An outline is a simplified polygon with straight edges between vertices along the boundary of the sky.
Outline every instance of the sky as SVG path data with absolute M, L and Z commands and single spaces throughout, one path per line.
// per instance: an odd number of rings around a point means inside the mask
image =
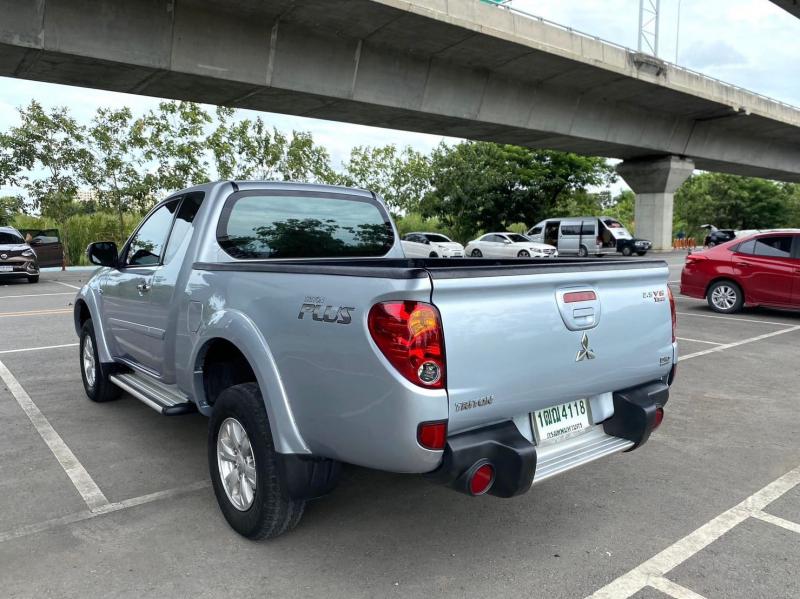
M 661 16 L 659 56 L 663 59 L 800 107 L 800 21 L 767 0 L 661 0 Z M 35 99 L 46 107 L 67 106 L 79 122 L 87 123 L 97 108 L 130 106 L 137 116 L 156 106 L 159 100 L 154 98 L 0 77 L 0 132 L 17 124 L 17 108 Z M 511 0 L 512 7 L 627 47 L 636 48 L 638 37 L 639 0 Z M 420 134 L 269 113 L 260 113 L 267 122 L 285 131 L 298 130 L 311 131 L 316 142 L 326 147 L 337 169 L 348 156 L 352 147 L 359 145 L 409 145 L 421 151 L 429 151 L 444 138 L 437 136 Z M 0 196 L 18 191 L 8 187 L 0 187 Z M 240 111 L 243 118 L 256 115 L 251 111 Z M 612 190 L 625 188 L 620 181 Z M 677 22 L 680 6 L 680 28 Z

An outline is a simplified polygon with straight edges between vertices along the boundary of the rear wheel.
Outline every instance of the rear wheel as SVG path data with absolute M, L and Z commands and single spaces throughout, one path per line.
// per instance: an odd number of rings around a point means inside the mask
M 80 353 L 81 375 L 86 394 L 89 399 L 96 402 L 104 402 L 118 398 L 121 393 L 121 389 L 112 383 L 109 378 L 112 371 L 112 365 L 100 363 L 97 347 L 97 343 L 92 320 L 88 319 L 84 324 L 81 331 L 79 347 Z
M 621 252 L 624 256 L 628 257 L 632 255 L 632 250 L 630 246 L 624 246 Z
M 437 258 L 438 256 L 436 252 L 431 252 L 429 255 L 430 258 Z
M 520 250 L 517 255 L 517 257 L 522 258 L 530 258 L 530 253 L 526 250 Z
M 638 256 L 642 256 L 646 255 L 647 252 L 645 251 L 638 251 L 636 252 Z
M 737 312 L 741 309 L 744 302 L 744 297 L 741 289 L 735 282 L 727 281 L 718 281 L 709 288 L 707 294 L 707 301 L 712 310 L 721 313 L 727 314 Z
M 712 248 L 716 246 L 717 245 L 716 242 L 712 241 L 709 241 L 707 245 L 708 248 Z
M 232 528 L 245 537 L 256 540 L 275 537 L 294 528 L 303 516 L 305 501 L 291 499 L 279 471 L 279 465 L 262 396 L 256 383 L 242 383 L 228 388 L 218 395 L 209 425 L 208 448 L 209 467 L 214 491 L 222 513 Z
M 473 249 L 471 253 L 471 256 L 477 258 L 482 257 L 482 252 L 478 249 Z
M 578 256 L 583 258 L 588 256 L 588 249 L 584 246 L 580 246 L 578 253 Z
M 39 275 L 35 275 L 33 276 L 28 276 L 27 279 L 30 284 L 38 283 L 39 279 Z

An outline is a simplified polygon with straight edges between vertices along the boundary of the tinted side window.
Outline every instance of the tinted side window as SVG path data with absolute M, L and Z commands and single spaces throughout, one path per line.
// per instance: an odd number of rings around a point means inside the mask
M 792 236 L 782 236 L 780 237 L 772 237 L 760 238 L 755 240 L 755 255 L 765 256 L 787 258 L 791 256 Z
M 176 199 L 160 207 L 143 223 L 130 242 L 124 263 L 128 266 L 146 266 L 155 265 L 159 263 L 165 240 L 172 224 L 174 214 L 180 201 Z
M 530 231 L 530 235 L 537 235 L 541 234 L 542 230 L 542 227 L 540 226 L 536 227 L 535 227 Z
M 202 203 L 205 194 L 202 192 L 196 192 L 185 196 L 180 206 L 171 231 L 164 254 L 164 263 L 168 263 L 173 257 L 186 237 L 191 233 L 193 221 Z
M 591 221 L 583 221 L 581 227 L 581 235 L 588 235 L 592 236 L 595 235 L 595 223 Z
M 755 247 L 755 241 L 756 240 L 752 239 L 739 244 L 736 250 L 738 253 L 747 254 L 753 254 Z
M 580 235 L 580 225 L 574 224 L 576 225 L 570 224 L 564 224 L 561 228 L 562 235 L 576 236 Z
M 264 191 L 235 193 L 228 201 L 218 227 L 217 236 L 221 247 L 233 257 L 243 259 L 341 257 L 381 257 L 390 250 L 394 242 L 394 235 L 388 217 L 375 203 L 350 196 L 329 194 L 303 194 L 296 192 L 289 194 Z

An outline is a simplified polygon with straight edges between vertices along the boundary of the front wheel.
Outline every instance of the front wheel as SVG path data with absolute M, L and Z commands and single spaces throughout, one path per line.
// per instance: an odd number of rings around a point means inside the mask
M 517 257 L 520 258 L 530 258 L 530 253 L 526 250 L 522 250 L 518 252 Z
M 109 378 L 111 371 L 111 365 L 100 362 L 97 347 L 97 342 L 92 320 L 88 319 L 83 325 L 80 337 L 79 349 L 82 380 L 87 397 L 93 402 L 105 402 L 118 398 L 121 393 L 121 389 L 112 383 Z
M 623 255 L 623 256 L 630 257 L 632 254 L 632 249 L 628 246 L 624 246 L 621 251 Z
M 28 283 L 34 284 L 39 282 L 39 275 L 35 275 L 33 276 L 29 276 L 27 277 Z
M 742 307 L 744 300 L 742 290 L 737 284 L 730 281 L 718 281 L 711 286 L 707 293 L 707 302 L 711 309 L 717 312 L 727 314 L 738 312 Z
M 640 256 L 645 256 L 647 252 L 645 251 L 637 251 L 637 255 Z
M 291 499 L 279 470 L 279 465 L 262 396 L 256 383 L 244 383 L 232 386 L 222 392 L 217 399 L 209 425 L 208 446 L 209 466 L 213 488 L 222 513 L 232 528 L 241 535 L 254 540 L 275 537 L 292 529 L 298 524 L 304 512 L 305 501 Z
M 429 258 L 437 258 L 438 256 L 436 252 L 432 252 L 429 254 Z
M 471 257 L 479 258 L 483 256 L 481 251 L 478 249 L 473 249 L 471 253 Z

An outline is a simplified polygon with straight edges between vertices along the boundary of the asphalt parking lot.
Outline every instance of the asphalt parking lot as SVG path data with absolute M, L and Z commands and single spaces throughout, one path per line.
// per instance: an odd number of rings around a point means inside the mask
M 311 505 L 297 530 L 270 542 L 251 543 L 232 532 L 220 514 L 207 479 L 205 419 L 198 415 L 165 418 L 129 396 L 107 404 L 89 403 L 82 389 L 70 303 L 88 272 L 44 273 L 39 284 L 0 283 L 0 414 L 4 433 L 0 438 L 0 594 L 4 597 L 179 597 L 258 596 L 393 597 L 417 596 L 709 598 L 799 597 L 800 593 L 800 426 L 797 404 L 800 315 L 756 309 L 725 317 L 711 313 L 704 302 L 678 297 L 681 362 L 664 423 L 642 450 L 616 456 L 550 480 L 517 499 L 468 498 L 418 478 L 347 467 L 336 493 Z M 683 255 L 670 253 L 671 281 L 678 281 Z

